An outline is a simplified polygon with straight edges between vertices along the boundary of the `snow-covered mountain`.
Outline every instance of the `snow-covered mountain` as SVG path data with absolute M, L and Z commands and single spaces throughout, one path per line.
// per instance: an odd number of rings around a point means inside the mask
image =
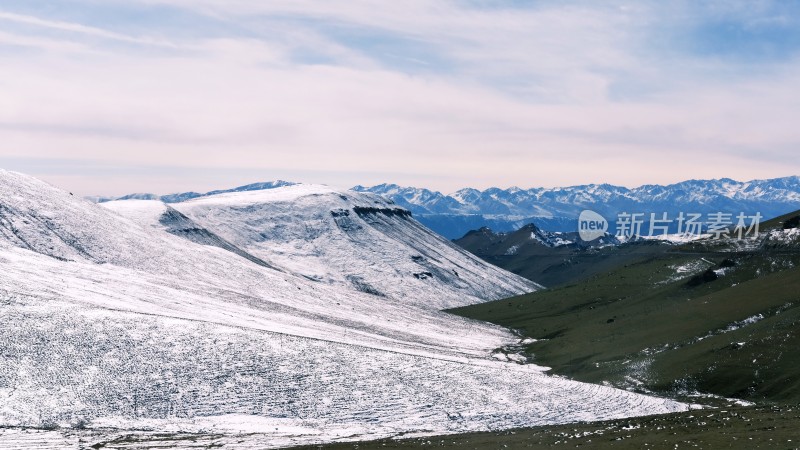
M 294 185 L 298 183 L 280 180 L 277 181 L 261 182 L 245 185 L 230 189 L 209 191 L 205 193 L 189 192 L 178 193 L 163 195 L 158 195 L 151 193 L 135 193 L 117 197 L 97 196 L 86 197 L 91 201 L 101 203 L 119 200 L 159 200 L 166 203 L 173 203 L 185 201 L 195 198 L 209 196 L 224 193 L 253 191 L 258 190 L 265 190 Z
M 483 191 L 467 188 L 448 195 L 425 189 L 384 184 L 371 187 L 355 186 L 354 191 L 380 194 L 411 211 L 420 222 L 448 238 L 458 238 L 470 230 L 486 226 L 496 231 L 510 231 L 532 221 L 541 228 L 551 231 L 576 231 L 576 220 L 582 210 L 591 209 L 609 218 L 615 217 L 619 212 L 668 214 L 673 216 L 680 212 L 705 214 L 716 212 L 754 214 L 759 211 L 766 219 L 800 208 L 800 176 L 782 178 L 741 182 L 729 179 L 709 180 L 691 180 L 669 185 L 646 185 L 631 189 L 607 184 L 595 184 L 556 188 L 508 189 L 490 188 Z
M 413 219 L 408 211 L 377 195 L 351 192 L 340 192 L 324 186 L 312 185 L 293 185 L 284 188 L 214 195 L 170 205 L 196 223 L 253 255 L 288 273 L 326 284 L 340 286 L 391 300 L 418 304 L 435 309 L 444 309 L 482 301 L 508 297 L 523 291 L 536 290 L 539 286 L 499 270 L 430 231 Z
M 126 442 L 157 432 L 159 446 L 181 445 L 187 436 L 170 437 L 163 432 L 207 433 L 216 445 L 257 448 L 413 433 L 437 434 L 659 413 L 687 409 L 676 402 L 549 376 L 539 366 L 513 364 L 505 354 L 519 340 L 506 329 L 440 312 L 442 306 L 471 303 L 536 289 L 536 285 L 506 272 L 489 267 L 426 230 L 399 207 L 375 195 L 340 192 L 317 186 L 292 186 L 260 191 L 221 194 L 170 205 L 154 200 L 133 200 L 94 204 L 24 175 L 0 170 L 0 440 L 21 447 L 21 435 L 41 434 L 32 446 L 91 447 L 124 435 Z M 35 427 L 20 434 L 8 427 Z

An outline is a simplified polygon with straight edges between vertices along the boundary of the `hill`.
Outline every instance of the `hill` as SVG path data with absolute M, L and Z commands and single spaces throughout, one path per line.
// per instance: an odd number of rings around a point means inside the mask
M 350 192 L 340 192 L 325 186 L 297 185 L 276 189 L 221 194 L 174 204 L 170 206 L 197 224 L 261 259 L 270 262 L 285 272 L 328 285 L 336 285 L 395 301 L 418 304 L 433 309 L 441 309 L 505 297 L 539 288 L 537 284 L 497 269 L 420 225 L 407 211 L 376 195 Z
M 20 437 L 33 430 L 31 447 L 97 446 L 138 433 L 151 433 L 159 443 L 165 432 L 187 437 L 186 442 L 211 433 L 217 445 L 237 445 L 243 432 L 256 448 L 385 437 L 408 433 L 428 435 L 617 418 L 685 410 L 689 407 L 675 401 L 549 376 L 538 366 L 516 364 L 524 357 L 497 351 L 519 345 L 520 339 L 504 328 L 439 312 L 434 297 L 442 304 L 467 304 L 536 288 L 532 283 L 482 263 L 422 228 L 403 210 L 374 195 L 336 192 L 312 186 L 290 186 L 267 191 L 222 194 L 180 204 L 180 210 L 155 200 L 135 200 L 97 205 L 22 174 L 0 171 L 0 341 L 0 441 L 11 439 L 20 448 Z M 445 282 L 434 269 L 444 271 L 457 264 L 459 274 Z M 353 273 L 384 295 L 379 295 L 346 278 Z M 416 277 L 408 269 L 426 264 L 432 276 Z M 370 280 L 382 272 L 387 273 L 385 285 Z M 398 253 L 379 261 L 392 248 Z M 391 240 L 403 236 L 405 247 Z M 414 261 L 414 254 L 431 260 Z
M 745 243 L 736 239 L 706 240 L 679 246 L 554 289 L 454 310 L 458 314 L 514 328 L 524 336 L 537 341 L 526 347 L 537 363 L 552 366 L 553 372 L 582 380 L 608 384 L 640 392 L 654 392 L 679 398 L 733 397 L 750 401 L 797 402 L 800 397 L 800 361 L 792 349 L 800 343 L 800 230 L 795 225 L 800 211 L 764 223 L 761 238 Z
M 469 232 L 461 238 L 453 242 L 484 260 L 504 269 L 540 283 L 549 288 L 569 283 L 573 283 L 627 264 L 648 259 L 671 250 L 673 246 L 668 242 L 653 240 L 637 240 L 621 243 L 613 236 L 608 235 L 591 242 L 582 242 L 576 232 L 545 232 L 531 223 L 515 231 L 506 233 L 497 233 L 488 228 L 483 228 Z

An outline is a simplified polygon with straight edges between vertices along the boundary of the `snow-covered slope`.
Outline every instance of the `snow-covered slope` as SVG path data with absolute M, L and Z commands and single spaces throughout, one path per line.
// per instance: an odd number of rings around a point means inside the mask
M 19 437 L 1 426 L 74 427 L 69 431 L 43 433 L 39 445 L 79 438 L 88 447 L 115 434 L 115 430 L 257 432 L 253 448 L 411 433 L 436 433 L 620 417 L 686 409 L 683 404 L 545 375 L 538 366 L 503 363 L 490 358 L 493 350 L 517 341 L 507 330 L 436 311 L 428 297 L 423 301 L 397 296 L 398 280 L 383 284 L 372 281 L 375 272 L 363 269 L 363 279 L 373 282 L 385 297 L 346 285 L 338 277 L 345 273 L 339 260 L 348 253 L 324 253 L 321 242 L 329 242 L 337 252 L 346 248 L 336 241 L 354 239 L 353 234 L 323 234 L 325 221 L 304 215 L 338 193 L 321 193 L 319 188 L 277 190 L 269 203 L 259 196 L 224 195 L 208 202 L 187 203 L 183 213 L 155 200 L 110 203 L 107 208 L 79 199 L 28 176 L 0 170 L 0 447 L 5 439 L 20 443 Z M 266 242 L 251 242 L 222 225 L 237 217 L 245 224 L 259 217 L 238 213 L 262 211 L 267 206 L 288 236 L 305 228 L 301 224 L 292 224 L 291 211 L 299 211 L 296 220 L 308 220 L 306 239 L 319 234 L 317 268 L 327 260 L 333 268 L 325 282 L 308 280 L 302 266 L 288 264 L 293 259 L 277 251 L 268 251 Z M 387 253 L 392 245 L 379 242 L 394 220 L 408 220 L 365 210 L 348 217 L 368 235 L 365 245 Z M 447 288 L 468 295 L 482 275 L 487 286 L 497 274 L 470 266 L 468 273 L 477 279 L 463 284 L 420 284 L 404 292 L 436 291 L 447 297 Z M 460 253 L 428 253 L 443 271 Z M 367 208 L 362 202 L 375 197 L 345 197 L 348 205 Z M 404 275 L 406 269 L 383 265 L 377 271 Z M 307 211 L 289 206 L 309 202 Z M 419 243 L 435 246 L 426 236 Z M 400 233 L 412 233 L 414 222 Z M 335 212 L 346 203 L 330 205 Z
M 99 196 L 91 196 L 86 198 L 93 202 L 100 203 L 121 200 L 159 200 L 168 203 L 175 203 L 184 201 L 195 198 L 214 195 L 222 193 L 251 191 L 258 190 L 264 190 L 293 185 L 298 184 L 293 182 L 278 180 L 277 181 L 261 182 L 245 185 L 229 189 L 209 191 L 205 193 L 191 192 L 174 193 L 160 196 L 152 193 L 135 193 L 117 197 Z
M 171 205 L 198 224 L 257 257 L 271 262 L 286 271 L 325 284 L 341 286 L 373 295 L 376 301 L 395 301 L 442 309 L 502 298 L 537 289 L 537 285 L 486 263 L 421 226 L 407 211 L 376 195 L 336 191 L 324 186 L 298 185 L 276 189 L 216 195 Z

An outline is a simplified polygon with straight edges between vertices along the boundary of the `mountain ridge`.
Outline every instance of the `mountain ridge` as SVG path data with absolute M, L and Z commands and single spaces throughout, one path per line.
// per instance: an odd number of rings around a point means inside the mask
M 692 179 L 666 185 L 646 184 L 632 188 L 603 183 L 595 183 L 562 187 L 525 189 L 515 186 L 504 189 L 493 186 L 484 190 L 467 187 L 448 194 L 426 188 L 406 187 L 391 183 L 384 183 L 368 187 L 361 185 L 353 186 L 350 191 L 374 193 L 388 198 L 398 205 L 410 211 L 419 222 L 448 239 L 458 239 L 468 232 L 486 226 L 498 232 L 511 232 L 532 222 L 545 231 L 576 232 L 576 220 L 581 210 L 592 209 L 608 218 L 625 211 L 675 214 L 680 211 L 705 213 L 718 212 L 758 212 L 767 218 L 800 208 L 800 177 L 796 175 L 769 179 L 758 179 L 742 182 L 727 178 L 701 180 Z M 193 191 L 163 195 L 148 193 L 133 194 L 117 197 L 91 196 L 89 200 L 100 203 L 117 200 L 137 199 L 160 200 L 166 203 L 176 203 L 221 193 L 263 190 L 299 184 L 294 182 L 279 180 L 249 184 L 233 188 L 199 193 Z
M 299 183 L 281 180 L 275 180 L 277 181 L 257 182 L 228 189 L 214 190 L 203 193 L 191 191 L 161 195 L 150 193 L 134 193 L 116 197 L 102 196 L 88 196 L 87 199 L 96 203 L 102 203 L 121 200 L 159 200 L 165 203 L 176 203 L 186 201 L 191 199 L 215 195 L 224 193 L 241 192 L 260 190 L 265 190 L 294 185 Z
M 448 195 L 422 188 L 404 187 L 394 184 L 382 184 L 370 187 L 356 186 L 351 189 L 360 192 L 370 192 L 386 196 L 412 212 L 418 220 L 430 228 L 451 239 L 462 237 L 467 231 L 487 226 L 498 232 L 515 230 L 530 222 L 547 231 L 576 231 L 576 220 L 582 210 L 591 209 L 610 219 L 621 212 L 642 213 L 704 213 L 719 212 L 734 213 L 761 213 L 763 217 L 772 217 L 800 208 L 800 176 L 786 177 L 742 182 L 726 178 L 707 180 L 688 180 L 667 185 L 647 184 L 632 189 L 605 183 L 580 185 L 556 188 L 539 188 L 523 189 L 516 187 L 502 189 L 494 187 L 483 190 L 464 188 Z

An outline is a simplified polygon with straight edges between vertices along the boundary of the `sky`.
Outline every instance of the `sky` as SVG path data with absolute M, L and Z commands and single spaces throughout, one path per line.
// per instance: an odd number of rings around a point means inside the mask
M 748 180 L 800 174 L 800 125 L 800 1 L 597 1 L 271 0 L 3 0 L 0 4 L 0 168 L 28 173 L 81 195 L 201 191 L 279 179 L 347 187 L 387 182 L 451 192 L 463 187 L 547 187 L 606 182 L 625 186 L 727 177 Z

